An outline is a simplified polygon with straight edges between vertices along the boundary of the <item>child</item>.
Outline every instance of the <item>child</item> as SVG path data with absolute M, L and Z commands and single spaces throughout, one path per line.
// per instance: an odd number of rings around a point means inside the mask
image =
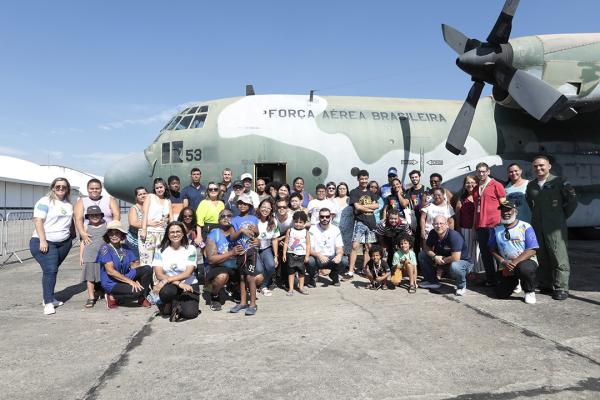
M 398 250 L 394 254 L 392 263 L 394 268 L 392 279 L 392 283 L 398 285 L 402 278 L 402 272 L 405 272 L 409 278 L 409 283 L 408 292 L 412 294 L 416 293 L 417 284 L 416 283 L 417 276 L 416 265 L 416 257 L 414 252 L 412 249 L 414 239 L 408 235 L 402 235 L 398 240 Z M 399 280 L 397 277 L 399 274 Z
M 296 211 L 293 215 L 293 227 L 286 232 L 284 243 L 284 249 L 283 260 L 284 264 L 288 259 L 288 279 L 289 289 L 286 296 L 293 296 L 295 274 L 298 273 L 298 290 L 301 294 L 308 295 L 308 290 L 304 288 L 304 282 L 306 269 L 305 265 L 308 261 L 310 254 L 310 240 L 308 230 L 305 226 L 308 218 L 305 212 L 301 211 Z
M 381 247 L 377 245 L 375 245 L 370 248 L 369 255 L 370 259 L 367 264 L 365 276 L 371 283 L 366 287 L 370 289 L 387 289 L 388 279 L 391 275 L 389 266 L 385 260 L 383 260 L 383 251 Z
M 237 257 L 237 266 L 240 276 L 240 303 L 230 309 L 230 313 L 237 313 L 245 309 L 245 315 L 251 316 L 256 314 L 257 310 L 256 301 L 256 289 L 262 282 L 262 277 L 261 272 L 256 269 L 256 261 L 258 241 L 258 218 L 251 213 L 252 203 L 251 197 L 245 194 L 241 194 L 238 198 L 237 205 L 240 214 L 231 220 L 233 231 L 230 235 L 230 239 L 236 245 L 241 245 L 245 251 Z M 247 299 L 246 286 L 247 284 L 250 295 L 250 303 L 246 304 Z
M 100 247 L 104 244 L 103 237 L 107 229 L 106 223 L 103 219 L 104 215 L 98 205 L 92 205 L 86 209 L 85 218 L 89 221 L 85 229 L 91 240 L 91 244 L 86 245 L 81 241 L 80 248 L 80 264 L 82 268 L 82 281 L 86 281 L 88 298 L 85 304 L 86 309 L 94 307 L 97 298 L 95 292 L 95 287 L 100 281 L 100 268 L 99 263 L 95 263 Z

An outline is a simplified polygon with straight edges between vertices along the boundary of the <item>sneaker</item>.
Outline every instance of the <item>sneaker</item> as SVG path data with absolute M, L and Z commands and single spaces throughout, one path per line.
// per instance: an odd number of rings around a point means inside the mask
M 458 288 L 455 293 L 456 296 L 463 296 L 465 295 L 467 291 L 466 287 L 462 288 Z
M 230 308 L 229 312 L 232 313 L 237 313 L 244 309 L 248 308 L 248 306 L 247 304 L 241 305 L 243 304 L 236 304 L 234 307 Z
M 419 285 L 420 287 L 426 289 L 438 289 L 442 286 L 441 285 L 440 283 L 434 283 L 426 281 L 423 281 L 419 283 Z
M 306 287 L 311 288 L 316 288 L 316 286 L 312 283 L 308 283 L 307 282 Z
M 257 311 L 257 307 L 255 306 L 253 307 L 247 307 L 245 311 L 245 314 L 246 316 L 250 316 L 255 315 Z
M 221 311 L 222 307 L 221 303 L 217 300 L 215 300 L 213 299 L 210 306 L 210 310 L 215 311 Z
M 55 308 L 53 303 L 49 303 L 44 305 L 44 315 L 48 315 L 55 314 Z
M 107 307 L 109 309 L 114 309 L 118 308 L 118 302 L 113 296 L 109 294 L 105 294 L 105 298 Z
M 529 293 L 525 293 L 524 300 L 525 303 L 530 304 L 536 304 L 536 299 L 535 292 L 527 292 Z
M 63 302 L 56 299 L 53 299 L 53 300 L 52 304 L 55 308 L 63 305 L 64 304 Z M 42 305 L 46 306 L 45 305 L 44 300 L 43 302 L 42 300 Z
M 338 287 L 342 286 L 341 285 L 340 282 L 335 282 L 337 283 L 333 283 L 333 286 Z
M 344 276 L 345 278 L 349 280 L 353 278 L 354 274 L 355 273 L 348 271 L 350 272 L 347 272 Z
M 514 294 L 518 294 L 522 292 L 522 288 L 520 283 L 520 281 L 514 289 L 513 292 Z
M 140 298 L 138 301 L 138 305 L 141 307 L 147 308 L 151 308 L 152 306 L 151 302 L 145 298 Z
M 272 291 L 270 290 L 266 287 L 265 287 L 261 289 L 261 294 L 266 297 L 268 297 L 272 296 Z

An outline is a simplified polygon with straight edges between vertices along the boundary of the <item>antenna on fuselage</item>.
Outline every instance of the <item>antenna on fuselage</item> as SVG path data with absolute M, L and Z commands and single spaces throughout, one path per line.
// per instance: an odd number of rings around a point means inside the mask
M 314 92 L 317 90 L 310 90 L 309 101 L 309 102 L 313 102 L 314 96 Z
M 246 85 L 246 96 L 250 96 L 255 95 L 255 93 L 253 85 L 249 84 L 250 85 Z

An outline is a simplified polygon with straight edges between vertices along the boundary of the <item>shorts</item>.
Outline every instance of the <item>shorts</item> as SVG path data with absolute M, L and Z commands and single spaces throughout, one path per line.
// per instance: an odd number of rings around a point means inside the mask
M 298 255 L 291 253 L 287 253 L 288 269 L 288 275 L 293 275 L 296 271 L 299 274 L 304 275 L 306 271 L 306 267 L 304 261 L 305 255 Z
M 230 280 L 235 274 L 236 276 L 236 271 L 233 269 L 217 265 L 213 267 L 209 267 L 208 271 L 206 274 L 206 281 L 209 282 L 214 280 L 218 275 L 223 274 L 227 274 Z
M 238 256 L 237 259 L 237 265 L 239 272 L 240 276 L 256 276 L 260 275 L 260 271 L 257 270 L 256 265 L 257 252 L 255 248 L 249 248 L 245 253 Z
M 352 242 L 357 242 L 362 244 L 369 243 L 376 243 L 377 241 L 376 236 L 374 231 L 369 229 L 365 224 L 360 221 L 355 221 L 353 233 Z

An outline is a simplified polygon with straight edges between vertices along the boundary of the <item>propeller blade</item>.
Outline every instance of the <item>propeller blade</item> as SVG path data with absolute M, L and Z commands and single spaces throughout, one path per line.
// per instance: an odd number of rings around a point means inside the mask
M 487 42 L 494 44 L 502 44 L 507 43 L 511 33 L 512 27 L 512 20 L 519 4 L 519 0 L 506 0 L 502 10 L 495 24 L 487 38 Z
M 565 107 L 568 100 L 563 94 L 544 81 L 522 70 L 516 70 L 507 89 L 510 94 L 517 103 L 532 116 L 542 122 L 546 122 Z
M 461 32 L 450 26 L 442 23 L 442 31 L 444 40 L 459 56 L 470 50 L 479 46 L 481 43 L 478 39 L 470 39 L 465 35 Z
M 446 143 L 446 148 L 455 155 L 461 154 L 464 150 L 464 145 L 466 141 L 473 119 L 477 104 L 481 95 L 485 83 L 481 81 L 475 81 L 470 90 L 467 97 L 460 110 L 454 122 Z

